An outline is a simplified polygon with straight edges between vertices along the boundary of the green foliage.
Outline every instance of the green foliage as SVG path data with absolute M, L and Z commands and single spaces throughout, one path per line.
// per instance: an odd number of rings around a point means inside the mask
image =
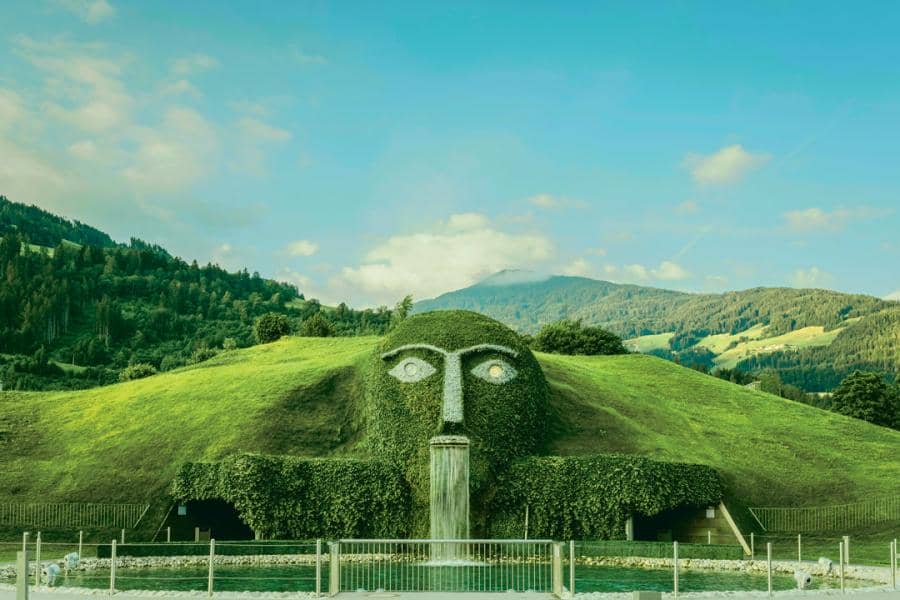
M 500 538 L 514 538 L 521 534 L 526 505 L 529 509 L 529 535 L 538 538 L 563 539 L 624 539 L 625 522 L 631 513 L 652 516 L 664 511 L 684 506 L 699 507 L 718 503 L 723 498 L 723 484 L 715 470 L 707 466 L 653 461 L 643 457 L 611 454 L 575 457 L 533 457 L 517 461 L 500 481 L 492 505 L 491 535 Z
M 243 454 L 228 458 L 218 463 L 188 463 L 181 468 L 173 484 L 173 496 L 182 501 L 218 499 L 232 503 L 245 523 L 266 537 L 294 539 L 356 537 L 398 538 L 409 534 L 409 499 L 408 488 L 400 470 L 388 463 L 351 459 L 318 459 L 250 454 Z
M 392 313 L 391 329 L 395 327 L 409 316 L 413 307 L 413 299 L 412 295 L 406 295 L 395 307 Z
M 463 311 L 438 311 L 409 317 L 382 340 L 373 353 L 366 393 L 366 423 L 373 454 L 401 467 L 411 485 L 413 499 L 414 534 L 426 535 L 428 530 L 429 468 L 429 439 L 441 433 L 460 433 L 469 437 L 471 445 L 470 480 L 473 532 L 483 531 L 486 501 L 493 489 L 493 482 L 512 460 L 534 453 L 542 444 L 547 412 L 547 385 L 540 367 L 531 352 L 516 333 L 494 320 L 479 314 Z M 519 354 L 514 358 L 488 350 L 464 356 L 462 362 L 464 422 L 460 428 L 445 427 L 441 418 L 444 378 L 444 358 L 429 350 L 409 350 L 386 361 L 380 355 L 405 344 L 426 343 L 451 351 L 486 343 L 508 346 Z M 432 364 L 436 372 L 417 383 L 401 383 L 387 372 L 410 355 Z M 511 364 L 518 374 L 514 379 L 502 384 L 490 383 L 471 374 L 471 370 L 489 359 L 501 359 Z
M 576 542 L 576 556 L 599 557 L 636 557 L 659 558 L 671 558 L 673 549 L 671 542 L 631 541 L 609 540 L 611 541 L 600 541 Z M 683 559 L 738 560 L 743 559 L 743 549 L 738 545 L 704 544 L 679 543 L 679 557 Z
M 883 374 L 867 372 L 856 371 L 845 379 L 835 391 L 831 397 L 832 410 L 841 414 L 864 420 L 879 425 L 900 429 L 900 395 L 897 387 L 886 382 Z
M 259 317 L 254 324 L 254 335 L 258 343 L 270 343 L 279 339 L 283 336 L 289 334 L 291 328 L 289 319 L 285 315 L 273 312 L 269 312 Z
M 583 326 L 580 321 L 562 320 L 543 326 L 535 338 L 533 347 L 539 351 L 561 354 L 576 355 L 605 355 L 624 354 L 628 352 L 619 337 L 599 327 Z
M 334 328 L 330 321 L 323 316 L 321 312 L 317 312 L 302 322 L 300 330 L 300 335 L 306 337 L 330 337 L 334 335 Z
M 157 543 L 147 544 L 135 543 L 117 544 L 116 551 L 118 557 L 199 556 L 208 556 L 210 549 L 209 542 L 196 543 L 192 542 L 171 542 L 164 544 Z M 217 544 L 215 548 L 216 556 L 264 556 L 294 554 L 308 554 L 312 540 L 302 543 L 294 544 L 279 541 L 275 544 L 269 541 L 257 540 L 243 540 L 238 544 Z M 97 544 L 97 558 L 109 558 L 111 554 L 111 543 Z M 115 531 L 111 533 L 115 537 Z
M 136 363 L 122 370 L 119 376 L 119 380 L 123 382 L 135 380 L 154 375 L 157 371 L 153 366 L 145 363 Z
M 228 351 L 237 349 L 237 341 L 233 338 L 229 337 L 224 339 L 222 345 L 223 350 Z

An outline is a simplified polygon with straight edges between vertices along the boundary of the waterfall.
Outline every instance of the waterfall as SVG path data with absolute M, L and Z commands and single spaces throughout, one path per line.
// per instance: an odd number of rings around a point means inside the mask
M 445 540 L 469 539 L 469 439 L 464 436 L 436 436 L 430 440 L 431 467 L 430 472 L 430 539 Z M 431 561 L 465 560 L 468 553 L 464 544 L 433 544 L 431 554 Z

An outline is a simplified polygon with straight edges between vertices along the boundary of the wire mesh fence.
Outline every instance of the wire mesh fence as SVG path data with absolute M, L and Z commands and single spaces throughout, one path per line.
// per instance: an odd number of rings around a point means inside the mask
M 796 533 L 850 530 L 892 521 L 900 521 L 900 496 L 884 498 L 875 498 L 856 503 L 821 507 L 754 507 L 748 509 L 763 529 L 769 532 L 792 532 Z
M 102 527 L 135 528 L 149 508 L 150 504 L 110 504 L 88 503 L 0 503 L 0 524 L 27 527 Z

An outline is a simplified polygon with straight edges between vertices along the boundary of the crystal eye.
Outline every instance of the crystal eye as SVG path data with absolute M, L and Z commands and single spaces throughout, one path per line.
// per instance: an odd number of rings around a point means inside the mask
M 388 373 L 399 381 L 406 383 L 412 383 L 420 381 L 428 377 L 437 371 L 435 368 L 420 358 L 414 357 L 407 357 L 394 366 Z
M 499 359 L 493 359 L 484 362 L 475 367 L 471 372 L 475 376 L 490 383 L 499 384 L 505 383 L 511 380 L 517 376 L 517 372 L 511 365 L 504 361 Z

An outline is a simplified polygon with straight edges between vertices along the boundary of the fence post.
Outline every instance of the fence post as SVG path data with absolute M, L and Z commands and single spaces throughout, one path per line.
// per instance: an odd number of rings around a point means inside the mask
M 121 544 L 125 544 L 125 528 L 121 529 Z
M 117 542 L 114 538 L 111 542 L 110 574 L 110 595 L 115 594 L 116 561 L 116 554 L 117 556 L 116 547 Z
M 170 543 L 171 541 L 171 526 L 168 526 L 167 529 L 166 539 L 167 543 Z
M 772 543 L 767 541 L 767 580 L 768 594 L 771 598 L 773 592 L 772 579 Z
M 707 544 L 710 545 L 712 544 L 712 534 L 711 530 L 708 530 L 707 533 Z
M 194 542 L 196 543 L 200 541 L 200 528 L 195 526 L 194 531 L 195 535 L 194 536 Z
M 798 534 L 797 538 L 798 558 L 798 563 L 802 563 L 802 540 L 801 538 L 802 534 Z
M 315 593 L 317 598 L 321 596 L 321 544 L 322 540 L 317 538 L 316 543 L 315 584 Z
M 41 547 L 42 543 L 41 536 L 41 532 L 39 531 L 36 536 L 35 544 L 35 563 L 36 567 L 35 574 L 35 590 L 39 589 L 41 581 Z
M 677 598 L 678 596 L 679 582 L 679 568 L 678 547 L 678 543 L 676 540 L 673 544 L 673 589 L 674 597 Z
M 17 551 L 17 566 L 16 589 L 16 600 L 28 600 L 29 593 L 28 584 L 28 566 L 27 551 Z
M 79 530 L 79 538 L 78 553 L 79 559 L 80 561 L 83 557 L 83 530 Z
M 751 532 L 750 535 L 751 558 L 751 560 L 755 560 L 755 539 L 754 532 Z
M 214 578 L 214 568 L 215 546 L 215 540 L 211 537 L 209 548 L 208 582 L 208 596 L 213 596 Z
M 849 549 L 850 539 L 848 535 L 843 536 L 844 552 L 844 562 L 849 566 L 849 560 L 850 554 Z
M 896 538 L 893 541 L 893 555 L 891 565 L 891 572 L 892 586 L 896 589 L 897 585 L 896 582 L 896 578 L 898 555 L 898 542 Z
M 574 598 L 575 590 L 575 541 L 570 539 L 569 548 L 569 569 L 570 597 Z
M 839 542 L 839 570 L 840 584 L 840 588 L 842 595 L 844 592 L 844 552 L 845 550 L 843 542 Z
M 27 532 L 23 532 L 22 541 L 22 551 L 23 553 L 27 553 L 27 549 L 28 539 L 30 534 L 26 531 Z
M 562 543 L 554 542 L 552 546 L 552 594 L 558 598 L 562 597 L 562 589 L 563 585 L 561 556 L 562 552 Z
M 329 566 L 330 570 L 329 587 L 329 596 L 336 596 L 340 591 L 340 542 L 330 542 L 330 551 Z

